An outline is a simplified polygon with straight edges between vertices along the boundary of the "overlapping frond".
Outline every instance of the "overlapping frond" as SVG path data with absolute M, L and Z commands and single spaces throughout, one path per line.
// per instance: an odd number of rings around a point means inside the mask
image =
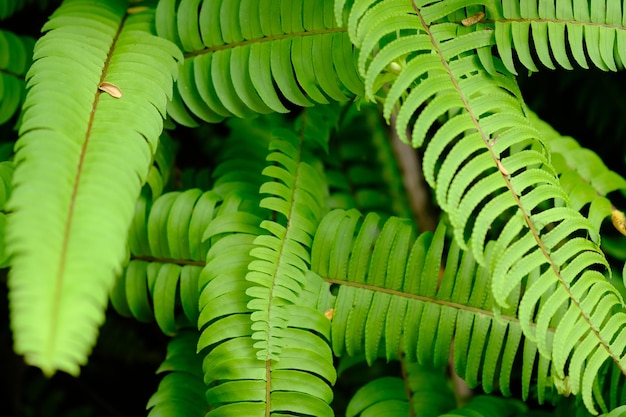
M 207 122 L 215 122 L 231 116 L 243 117 L 273 112 L 287 112 L 290 105 L 306 106 L 334 101 L 345 101 L 362 92 L 362 83 L 355 70 L 352 45 L 344 30 L 336 26 L 333 17 L 332 1 L 277 0 L 270 2 L 259 0 L 250 0 L 239 2 L 219 2 L 204 0 L 168 0 L 159 2 L 157 13 L 157 30 L 160 35 L 177 43 L 185 55 L 175 99 L 168 110 L 173 119 L 184 124 L 195 123 L 189 113 Z
M 255 260 L 247 253 L 255 248 L 254 235 L 238 233 L 224 236 L 210 249 L 205 270 L 201 303 L 204 307 L 201 314 L 201 322 L 206 323 L 199 341 L 198 350 L 205 355 L 204 363 L 205 383 L 210 387 L 206 394 L 211 410 L 207 416 L 272 416 L 287 415 L 321 417 L 333 415 L 329 405 L 332 399 L 331 385 L 335 382 L 335 370 L 332 363 L 332 354 L 328 344 L 330 325 L 325 316 L 315 308 L 322 281 L 317 275 L 308 272 L 297 302 L 286 307 L 287 325 L 284 330 L 280 360 L 258 360 L 251 327 L 251 313 L 247 306 L 251 299 L 245 292 L 251 285 L 245 278 L 249 263 Z
M 626 317 L 621 296 L 603 275 L 610 273 L 607 262 L 599 248 L 599 236 L 592 223 L 573 208 L 550 162 L 550 151 L 528 118 L 515 81 L 499 59 L 492 56 L 489 50 L 495 41 L 493 31 L 480 22 L 461 23 L 479 12 L 491 17 L 492 9 L 468 7 L 470 2 L 460 2 L 452 7 L 446 2 L 385 0 L 381 2 L 355 2 L 348 14 L 348 30 L 352 41 L 360 48 L 359 70 L 365 81 L 365 94 L 369 99 L 383 99 L 386 118 L 396 111 L 399 135 L 411 124 L 412 144 L 417 147 L 427 142 L 424 157 L 425 177 L 436 193 L 438 203 L 449 215 L 456 240 L 462 249 L 468 250 L 493 278 L 491 285 L 495 311 L 519 307 L 519 324 L 526 338 L 536 344 L 541 356 L 553 360 L 555 378 L 567 382 L 558 386 L 561 392 L 581 393 L 587 408 L 593 412 L 592 387 L 602 364 L 610 358 L 625 373 L 622 363 L 626 353 Z M 548 329 L 556 327 L 554 339 Z
M 276 219 L 262 221 L 260 226 L 270 234 L 263 234 L 255 240 L 256 248 L 250 253 L 256 260 L 250 264 L 250 271 L 245 278 L 255 284 L 246 291 L 254 298 L 247 306 L 254 311 L 252 315 L 255 345 L 258 350 L 258 358 L 262 360 L 279 359 L 284 341 L 283 330 L 289 322 L 285 310 L 288 305 L 294 303 L 300 293 L 310 261 L 309 252 L 313 235 L 322 215 L 325 187 L 325 181 L 319 172 L 312 164 L 304 143 L 304 137 L 287 130 L 274 131 L 274 139 L 270 145 L 270 153 L 267 158 L 270 164 L 262 173 L 271 179 L 261 186 L 260 193 L 267 196 L 261 200 L 260 205 L 275 212 Z
M 146 407 L 149 411 L 148 417 L 171 417 L 175 416 L 196 417 L 204 417 L 208 405 L 205 397 L 206 387 L 203 380 L 202 365 L 202 357 L 196 353 L 198 335 L 195 330 L 185 330 L 174 336 L 168 345 L 166 358 L 157 371 L 157 373 L 166 373 L 159 384 L 156 392 L 151 396 Z
M 455 398 L 449 386 L 444 371 L 421 366 L 414 362 L 403 361 L 404 370 L 406 374 L 405 380 L 398 377 L 384 377 L 373 380 L 360 388 L 351 399 L 346 410 L 346 417 L 371 417 L 375 416 L 402 417 L 409 415 L 424 417 L 438 417 L 452 409 L 455 402 Z
M 0 125 L 8 121 L 16 112 L 21 107 L 25 94 L 25 84 L 24 77 L 32 62 L 32 54 L 35 41 L 30 37 L 21 37 L 7 31 L 0 30 Z
M 154 11 L 147 8 L 126 10 L 127 4 L 119 1 L 68 0 L 55 11 L 43 29 L 46 33 L 36 43 L 33 63 L 26 77 L 28 89 L 15 157 L 14 190 L 7 207 L 12 211 L 7 226 L 7 248 L 12 257 L 9 281 L 11 316 L 16 352 L 25 355 L 26 362 L 41 367 L 47 375 L 59 369 L 76 375 L 96 339 L 98 325 L 103 321 L 108 293 L 126 257 L 126 239 L 136 200 L 146 179 L 156 147 L 177 67 L 176 59 L 181 59 L 175 45 L 150 33 Z
M 251 311 L 247 305 L 253 300 L 246 292 L 252 285 L 246 278 L 249 264 L 256 259 L 249 254 L 258 246 L 254 243 L 256 235 L 246 233 L 206 236 L 217 239 L 209 251 L 206 266 L 201 276 L 201 312 L 199 322 L 202 332 L 197 348 L 204 356 L 204 380 L 209 388 L 206 395 L 211 409 L 208 416 L 258 416 L 290 414 L 300 416 L 332 416 L 332 411 L 328 405 L 332 399 L 332 391 L 330 387 L 335 381 L 335 371 L 332 365 L 332 356 L 328 343 L 330 327 L 328 320 L 315 307 L 322 282 L 318 276 L 308 272 L 299 295 L 294 304 L 285 307 L 286 326 L 283 330 L 280 360 L 261 360 L 256 357 L 258 349 L 253 338 Z M 221 229 L 220 234 L 228 231 Z
M 449 249 L 445 250 L 445 228 L 441 225 L 435 234 L 425 233 L 416 238 L 414 230 L 408 220 L 392 217 L 382 225 L 378 215 L 369 214 L 363 219 L 357 211 L 334 210 L 323 219 L 314 240 L 312 256 L 312 269 L 333 285 L 339 286 L 332 322 L 332 344 L 335 355 L 346 354 L 352 356 L 363 351 L 369 363 L 381 356 L 392 358 L 403 351 L 408 359 L 426 366 L 445 367 L 454 341 L 453 359 L 456 371 L 472 387 L 479 385 L 488 393 L 497 388 L 506 395 L 511 395 L 510 384 L 516 355 L 522 355 L 524 368 L 521 378 L 523 397 L 527 398 L 533 379 L 537 379 L 539 400 L 543 401 L 546 390 L 553 389 L 548 375 L 551 362 L 538 354 L 536 344 L 528 339 L 522 341 L 522 328 L 516 317 L 515 306 L 496 318 L 492 311 L 494 301 L 489 289 L 491 280 L 487 270 L 477 265 L 469 252 L 462 252 L 454 242 Z M 532 367 L 536 360 L 540 364 L 536 370 Z
M 211 410 L 208 416 L 265 416 L 270 415 L 331 416 L 332 385 L 336 378 L 329 341 L 330 322 L 316 307 L 323 283 L 322 279 L 308 270 L 308 257 L 310 242 L 321 213 L 325 183 L 317 169 L 319 165 L 310 154 L 310 149 L 316 141 L 311 141 L 307 119 L 308 109 L 292 130 L 280 128 L 273 131 L 264 167 L 258 165 L 256 146 L 246 147 L 249 137 L 237 142 L 222 156 L 216 170 L 215 188 L 224 199 L 214 220 L 205 231 L 203 238 L 211 243 L 200 279 L 200 311 L 198 326 L 201 332 L 198 349 L 204 357 L 205 383 L 209 386 L 207 396 Z M 271 180 L 258 185 L 262 173 Z M 329 131 L 318 123 L 314 128 Z M 319 123 L 320 117 L 311 117 Z
M 211 191 L 203 192 L 198 189 L 190 189 L 182 192 L 172 192 L 164 194 L 158 198 L 148 208 L 144 199 L 138 200 L 137 210 L 129 235 L 129 246 L 131 258 L 122 275 L 117 279 L 111 295 L 111 303 L 119 313 L 146 322 L 155 320 L 165 334 L 174 335 L 180 327 L 195 326 L 198 319 L 199 277 L 204 265 L 209 243 L 202 236 L 216 214 L 221 198 Z
M 515 50 L 520 62 L 531 71 L 537 71 L 536 60 L 546 67 L 554 70 L 557 66 L 568 69 L 573 69 L 572 60 L 581 68 L 589 68 L 589 63 L 603 71 L 623 69 L 626 57 L 626 10 L 621 1 L 605 0 L 588 2 L 567 0 L 555 2 L 521 2 L 517 0 L 504 0 L 494 3 L 497 7 L 491 17 L 495 23 L 495 33 L 498 52 L 508 70 L 516 74 L 512 51 Z

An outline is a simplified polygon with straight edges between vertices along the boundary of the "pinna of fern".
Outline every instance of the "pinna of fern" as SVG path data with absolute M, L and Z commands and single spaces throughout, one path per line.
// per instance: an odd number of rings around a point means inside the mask
M 49 375 L 60 369 L 71 374 L 78 373 L 96 339 L 97 326 L 103 322 L 108 293 L 125 257 L 125 241 L 135 202 L 148 173 L 158 141 L 166 104 L 177 68 L 176 59 L 182 59 L 174 45 L 150 33 L 153 9 L 128 10 L 123 1 L 97 2 L 72 0 L 59 7 L 44 26 L 45 34 L 36 42 L 32 65 L 26 77 L 27 91 L 16 149 L 12 196 L 7 206 L 10 211 L 6 234 L 7 250 L 12 257 L 9 281 L 11 318 L 16 352 L 24 355 L 27 362 L 39 366 Z M 43 199 L 46 205 L 37 204 Z

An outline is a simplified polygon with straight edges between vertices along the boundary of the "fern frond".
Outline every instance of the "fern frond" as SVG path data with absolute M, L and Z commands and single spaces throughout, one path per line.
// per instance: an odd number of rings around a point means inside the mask
M 150 33 L 153 13 L 150 9 L 127 15 L 125 3 L 118 1 L 93 1 L 75 0 L 65 2 L 52 16 L 43 29 L 46 33 L 35 45 L 34 62 L 26 76 L 28 89 L 15 159 L 14 190 L 7 206 L 12 212 L 7 225 L 7 249 L 12 257 L 9 281 L 11 316 L 16 352 L 25 355 L 26 362 L 41 367 L 48 376 L 59 369 L 72 374 L 78 373 L 96 339 L 98 325 L 103 322 L 107 296 L 125 257 L 126 236 L 132 219 L 134 205 L 148 172 L 161 130 L 167 100 L 171 95 L 172 79 L 177 69 L 175 58 L 181 58 L 174 45 Z
M 358 415 L 362 417 L 370 417 L 384 415 L 389 417 L 413 415 L 427 417 L 437 417 L 452 409 L 455 400 L 452 392 L 448 386 L 448 382 L 444 372 L 404 361 L 406 369 L 406 380 L 395 377 L 384 377 L 371 381 L 359 389 L 351 399 L 346 410 L 346 417 L 353 417 Z M 406 396 L 410 393 L 410 399 Z
M 626 13 L 621 2 L 611 1 L 578 2 L 569 0 L 560 2 L 555 6 L 554 2 L 543 3 L 533 2 L 521 2 L 513 0 L 504 0 L 498 5 L 497 14 L 492 17 L 495 22 L 495 33 L 498 52 L 508 70 L 516 74 L 512 54 L 515 49 L 520 62 L 531 71 L 538 71 L 533 55 L 547 68 L 555 69 L 557 65 L 566 69 L 573 69 L 570 56 L 574 58 L 576 64 L 585 69 L 589 68 L 589 59 L 593 66 L 605 71 L 616 71 L 623 68 L 626 61 L 626 27 L 623 22 L 626 21 Z
M 235 174 L 228 177 L 219 177 L 214 184 L 224 192 L 224 200 L 214 220 L 205 231 L 203 238 L 211 243 L 200 279 L 200 311 L 198 326 L 201 331 L 198 348 L 204 356 L 205 383 L 210 387 L 206 394 L 212 409 L 209 416 L 247 415 L 251 416 L 280 415 L 287 412 L 302 416 L 331 416 L 332 386 L 336 378 L 329 341 L 330 322 L 316 308 L 323 281 L 308 270 L 308 248 L 319 216 L 325 183 L 315 167 L 306 161 L 314 162 L 303 142 L 308 137 L 305 119 L 297 123 L 300 136 L 287 129 L 275 129 L 267 158 L 272 164 L 262 172 L 273 179 L 256 189 L 256 203 L 248 188 L 261 176 L 248 175 L 249 166 L 258 166 L 254 158 L 243 164 L 256 145 L 246 148 L 246 139 L 236 143 L 224 153 L 216 171 Z M 240 173 L 219 166 L 230 162 L 245 167 Z M 268 294 L 267 278 L 276 281 L 276 293 Z M 276 236 L 285 237 L 284 249 Z M 264 341 L 264 329 L 271 336 Z M 265 348 L 272 356 L 263 354 Z
M 140 198 L 129 235 L 131 258 L 122 275 L 117 279 L 111 294 L 112 305 L 121 314 L 134 317 L 141 321 L 147 322 L 155 320 L 165 334 L 174 335 L 180 327 L 195 326 L 198 320 L 199 276 L 204 266 L 209 243 L 202 237 L 216 213 L 221 199 L 213 191 L 203 192 L 197 189 L 190 189 L 183 192 L 170 192 L 158 197 L 148 209 L 144 207 L 145 201 Z M 181 315 L 181 307 L 184 319 Z
M 21 37 L 6 31 L 0 29 L 0 51 L 2 51 L 2 55 L 0 55 L 0 126 L 8 121 L 16 112 L 21 107 L 25 94 L 25 84 L 24 77 L 32 62 L 32 54 L 35 41 L 30 37 Z M 0 19 L 3 13 L 0 10 Z
M 202 308 L 199 321 L 202 332 L 197 349 L 205 355 L 204 363 L 205 383 L 210 387 L 206 395 L 212 410 L 207 416 L 253 416 L 280 415 L 288 413 L 300 416 L 332 416 L 332 411 L 328 405 L 332 399 L 331 386 L 336 378 L 328 343 L 330 324 L 323 314 L 314 308 L 322 283 L 320 278 L 309 272 L 296 304 L 285 307 L 289 319 L 283 333 L 283 343 L 280 361 L 266 361 L 257 359 L 257 350 L 252 334 L 250 312 L 247 306 L 251 299 L 245 292 L 252 285 L 245 279 L 249 263 L 255 259 L 248 254 L 256 247 L 254 234 L 237 233 L 223 236 L 210 249 L 207 258 L 207 265 L 202 275 L 200 304 Z
M 321 204 L 324 200 L 325 181 L 318 171 L 313 167 L 305 149 L 303 136 L 298 137 L 289 130 L 274 131 L 275 139 L 270 145 L 271 152 L 266 159 L 271 163 L 262 173 L 272 179 L 261 186 L 260 193 L 269 195 L 261 200 L 260 205 L 275 212 L 280 217 L 273 221 L 263 220 L 259 226 L 271 234 L 264 234 L 255 239 L 256 248 L 250 253 L 257 260 L 250 264 L 250 271 L 245 278 L 255 285 L 246 291 L 253 299 L 248 306 L 253 312 L 252 317 L 255 343 L 255 347 L 259 349 L 257 355 L 260 360 L 278 360 L 283 342 L 282 332 L 288 321 L 285 309 L 287 305 L 293 303 L 300 292 L 310 260 L 308 248 L 311 246 L 313 234 L 322 214 Z
M 346 354 L 352 356 L 364 351 L 368 363 L 381 356 L 391 359 L 403 351 L 408 359 L 426 366 L 445 367 L 454 340 L 454 369 L 472 387 L 480 385 L 487 394 L 497 387 L 506 395 L 510 395 L 510 382 L 516 355 L 523 355 L 522 396 L 527 399 L 533 377 L 541 382 L 538 388 L 539 400 L 543 402 L 545 390 L 553 388 L 548 376 L 550 361 L 538 355 L 536 344 L 527 338 L 522 349 L 522 329 L 513 307 L 496 318 L 492 311 L 494 300 L 489 291 L 490 278 L 487 270 L 477 265 L 469 252 L 462 253 L 455 242 L 445 251 L 445 228 L 440 225 L 435 234 L 425 233 L 415 239 L 413 227 L 408 220 L 392 217 L 381 226 L 379 216 L 371 213 L 362 219 L 357 211 L 334 210 L 321 221 L 313 243 L 311 268 L 328 282 L 339 286 L 332 322 L 332 351 L 339 356 Z M 540 365 L 535 371 L 532 365 L 537 359 Z
M 499 60 L 480 52 L 494 44 L 493 31 L 481 30 L 483 22 L 470 29 L 456 22 L 458 9 L 466 2 L 446 9 L 447 2 L 415 2 L 410 5 L 394 0 L 387 0 L 372 6 L 359 2 L 355 3 L 348 18 L 348 29 L 352 40 L 361 50 L 359 70 L 365 80 L 365 93 L 371 100 L 384 84 L 391 84 L 385 99 L 385 115 L 389 117 L 394 108 L 398 108 L 398 133 L 402 134 L 413 117 L 412 143 L 418 147 L 431 135 L 424 154 L 425 178 L 435 190 L 439 205 L 449 214 L 456 240 L 463 250 L 470 250 L 479 264 L 486 267 L 493 280 L 494 310 L 519 307 L 520 326 L 527 340 L 535 341 L 542 356 L 553 360 L 556 376 L 562 380 L 568 371 L 569 383 L 564 392 L 581 393 L 587 408 L 594 412 L 592 388 L 599 367 L 609 358 L 625 373 L 622 363 L 626 347 L 619 336 L 626 331 L 626 318 L 620 294 L 602 274 L 609 273 L 607 261 L 599 248 L 599 237 L 592 223 L 572 208 L 551 164 L 549 150 L 528 118 L 515 81 Z M 374 16 L 391 19 L 394 15 L 397 25 L 372 26 L 364 23 Z M 398 75 L 391 76 L 383 70 L 394 63 L 401 68 Z M 554 343 L 547 329 L 556 326 Z M 400 11 L 382 13 L 396 4 Z M 607 328 L 603 323 L 611 318 L 613 325 Z M 582 369 L 582 364 L 588 361 L 593 365 Z M 436 123 L 439 118 L 447 120 L 440 126 Z M 380 42 L 385 34 L 393 39 Z M 594 310 L 597 303 L 607 308 Z M 493 11 L 486 9 L 488 19 Z
M 167 373 L 160 382 L 156 392 L 150 398 L 146 407 L 149 411 L 148 417 L 186 416 L 193 417 L 199 417 L 204 416 L 208 405 L 205 396 L 206 387 L 203 381 L 201 356 L 196 353 L 198 334 L 193 330 L 187 330 L 179 333 L 172 338 L 168 345 L 166 358 L 157 371 L 157 373 Z
M 177 96 L 169 114 L 180 123 L 187 124 L 192 123 L 188 112 L 205 121 L 216 122 L 231 116 L 243 117 L 274 112 L 286 113 L 290 102 L 303 107 L 333 101 L 345 101 L 362 92 L 362 83 L 354 68 L 353 47 L 344 30 L 334 24 L 331 1 L 277 0 L 271 4 L 260 0 L 243 1 L 240 5 L 224 2 L 204 2 L 200 5 L 198 0 L 160 1 L 157 11 L 157 30 L 159 35 L 176 42 L 185 53 L 185 59 L 178 83 Z

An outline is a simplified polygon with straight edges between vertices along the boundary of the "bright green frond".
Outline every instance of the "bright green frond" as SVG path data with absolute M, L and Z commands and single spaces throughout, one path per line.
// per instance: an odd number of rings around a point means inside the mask
M 607 284 L 608 264 L 599 248 L 598 228 L 606 208 L 596 203 L 586 219 L 579 213 L 580 201 L 574 206 L 551 164 L 549 146 L 529 118 L 516 83 L 500 60 L 483 53 L 495 44 L 492 19 L 498 19 L 498 11 L 490 7 L 482 9 L 485 19 L 468 24 L 463 20 L 472 17 L 464 2 L 412 3 L 410 8 L 399 0 L 386 0 L 381 2 L 355 2 L 349 11 L 348 28 L 352 41 L 360 48 L 360 72 L 364 79 L 366 97 L 384 101 L 386 118 L 397 112 L 396 129 L 401 136 L 410 125 L 413 146 L 426 145 L 423 164 L 426 180 L 435 190 L 439 206 L 448 213 L 456 240 L 462 249 L 468 250 L 493 279 L 491 284 L 495 311 L 513 308 L 520 303 L 519 318 L 525 336 L 538 344 L 539 352 L 547 358 L 589 360 L 594 356 L 596 364 L 608 359 L 619 365 L 626 351 L 621 345 L 612 345 L 610 341 L 621 333 L 621 325 L 605 336 L 599 332 L 609 313 L 593 310 L 593 301 L 604 303 L 620 312 L 624 307 L 617 289 Z M 596 350 L 573 347 L 558 355 L 553 351 L 547 323 L 563 330 L 565 338 L 573 328 L 572 324 L 560 322 L 559 318 L 569 309 L 582 316 L 587 331 L 579 336 L 596 340 L 602 347 Z M 577 363 L 569 368 L 576 394 L 581 392 L 588 410 L 594 410 L 590 383 L 579 385 L 592 376 L 578 373 Z M 573 286 L 581 280 L 586 290 L 598 285 L 603 291 L 587 302 L 588 292 L 573 292 Z M 379 27 L 368 23 L 371 16 L 393 19 L 399 24 Z M 553 293 L 557 307 L 547 307 L 546 298 Z M 533 328 L 540 321 L 543 327 Z
M 498 53 L 509 71 L 516 74 L 512 51 L 515 50 L 520 62 L 531 71 L 537 71 L 536 58 L 545 67 L 553 69 L 557 66 L 567 69 L 573 69 L 571 56 L 577 65 L 586 69 L 590 64 L 604 71 L 616 71 L 623 68 L 626 57 L 626 10 L 619 1 L 601 1 L 587 2 L 567 0 L 557 2 L 557 6 L 552 2 L 520 2 L 516 0 L 503 0 L 493 18 Z
M 321 164 L 312 157 L 310 148 L 328 139 L 310 136 L 315 133 L 327 137 L 329 126 L 309 123 L 323 120 L 307 111 L 292 130 L 281 128 L 275 130 L 268 145 L 267 138 L 254 136 L 268 133 L 249 131 L 247 121 L 235 121 L 233 135 L 248 132 L 248 136 L 226 144 L 220 153 L 218 166 L 215 171 L 215 188 L 223 199 L 214 219 L 204 231 L 203 238 L 210 245 L 199 281 L 200 288 L 198 327 L 201 332 L 197 349 L 204 357 L 204 381 L 209 387 L 207 397 L 211 410 L 208 415 L 281 415 L 295 412 L 302 416 L 331 416 L 332 386 L 336 378 L 329 341 L 330 323 L 316 307 L 323 283 L 320 277 L 308 271 L 309 249 L 324 199 L 325 182 L 317 169 Z M 262 152 L 267 155 L 263 173 L 271 179 L 252 189 L 262 177 L 257 159 Z M 265 151 L 259 150 L 262 144 L 266 145 Z
M 496 317 L 492 311 L 494 300 L 489 291 L 490 281 L 488 270 L 478 266 L 469 252 L 462 253 L 456 244 L 445 250 L 445 228 L 440 226 L 435 234 L 425 233 L 416 238 L 409 221 L 391 217 L 383 226 L 378 217 L 371 214 L 360 220 L 354 213 L 335 210 L 325 217 L 318 229 L 312 249 L 312 269 L 332 283 L 340 286 L 334 305 L 334 315 L 332 319 L 332 335 L 333 351 L 337 356 L 364 353 L 369 363 L 382 355 L 391 360 L 401 351 L 411 360 L 429 366 L 442 367 L 446 365 L 454 342 L 453 358 L 456 371 L 472 386 L 482 385 L 486 393 L 498 388 L 505 394 L 511 394 L 511 381 L 516 355 L 523 355 L 524 361 L 534 361 L 537 349 L 521 352 L 522 329 L 513 308 Z M 350 268 L 329 268 L 330 263 L 345 264 Z M 530 380 L 522 380 L 526 394 L 531 384 Z M 534 342 L 526 339 L 526 344 L 535 346 Z
M 260 201 L 260 206 L 272 210 L 276 220 L 265 220 L 259 224 L 269 235 L 263 234 L 255 239 L 256 248 L 250 254 L 257 260 L 251 262 L 246 279 L 255 284 L 247 292 L 253 299 L 248 306 L 254 311 L 252 315 L 255 345 L 258 349 L 258 358 L 262 360 L 279 360 L 285 342 L 283 334 L 289 319 L 286 309 L 287 305 L 294 303 L 300 292 L 310 262 L 309 251 L 316 228 L 322 215 L 322 204 L 325 192 L 325 180 L 315 166 L 303 134 L 299 137 L 287 129 L 274 131 L 274 139 L 270 144 L 270 153 L 267 157 L 269 164 L 262 173 L 271 179 L 260 187 L 260 193 L 267 196 Z M 305 125 L 302 132 L 307 130 Z
M 180 123 L 189 124 L 189 113 L 202 120 L 216 122 L 231 116 L 244 117 L 273 112 L 286 113 L 291 103 L 302 106 L 348 100 L 362 91 L 362 83 L 354 68 L 353 47 L 344 30 L 335 25 L 331 0 L 312 1 L 296 0 L 248 0 L 240 3 L 185 0 L 179 2 L 169 0 L 160 2 L 157 11 L 157 30 L 160 35 L 177 43 L 186 55 L 178 84 L 178 94 L 169 114 Z
M 222 238 L 209 249 L 206 266 L 201 277 L 200 321 L 202 333 L 198 343 L 198 351 L 205 355 L 204 364 L 205 382 L 209 387 L 206 396 L 212 410 L 208 415 L 231 415 L 264 416 L 295 412 L 300 416 L 333 416 L 329 404 L 332 400 L 332 391 L 330 387 L 336 381 L 335 370 L 332 364 L 332 354 L 328 344 L 330 325 L 322 313 L 314 308 L 322 285 L 322 279 L 308 271 L 300 295 L 293 305 L 285 307 L 286 325 L 283 331 L 280 361 L 257 359 L 258 348 L 251 329 L 251 312 L 247 305 L 253 300 L 245 293 L 251 284 L 245 279 L 249 263 L 255 260 L 248 254 L 255 247 L 253 235 L 241 234 L 231 234 Z
M 16 352 L 25 355 L 26 361 L 42 368 L 47 375 L 58 369 L 77 375 L 96 339 L 98 325 L 103 322 L 108 293 L 125 257 L 126 236 L 132 219 L 134 204 L 146 179 L 158 141 L 167 100 L 171 97 L 172 81 L 177 69 L 176 59 L 181 58 L 174 45 L 150 33 L 153 11 L 148 9 L 132 14 L 126 14 L 126 4 L 119 1 L 90 1 L 76 0 L 64 2 L 42 29 L 46 32 L 35 45 L 34 62 L 26 76 L 28 89 L 15 159 L 14 192 L 7 206 L 12 212 L 7 225 L 7 248 L 13 258 L 9 282 L 12 326 L 14 330 Z

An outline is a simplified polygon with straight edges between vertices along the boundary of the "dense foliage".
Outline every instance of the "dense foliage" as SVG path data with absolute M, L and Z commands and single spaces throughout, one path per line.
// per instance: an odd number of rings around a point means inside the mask
M 136 403 L 151 416 L 430 416 L 621 415 L 626 406 L 626 290 L 622 281 L 625 251 L 624 149 L 620 79 L 606 74 L 623 70 L 626 59 L 626 4 L 618 0 L 423 0 L 64 0 L 3 0 L 0 9 L 0 229 L 7 311 L 1 352 L 9 413 L 16 415 L 95 416 L 137 414 Z

